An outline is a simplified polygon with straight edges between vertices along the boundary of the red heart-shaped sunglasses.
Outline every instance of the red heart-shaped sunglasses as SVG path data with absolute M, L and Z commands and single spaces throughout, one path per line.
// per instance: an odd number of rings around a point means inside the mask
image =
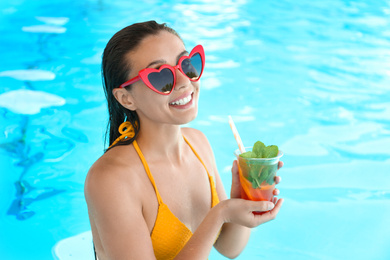
M 203 72 L 205 61 L 205 56 L 203 47 L 200 44 L 193 48 L 193 49 L 188 56 L 182 56 L 179 60 L 177 65 L 173 67 L 167 64 L 162 65 L 159 69 L 147 68 L 140 71 L 137 76 L 127 81 L 119 86 L 121 88 L 128 86 L 140 80 L 142 80 L 149 88 L 158 93 L 164 95 L 168 95 L 172 92 L 176 82 L 176 69 L 177 69 L 192 81 L 198 81 L 200 78 Z

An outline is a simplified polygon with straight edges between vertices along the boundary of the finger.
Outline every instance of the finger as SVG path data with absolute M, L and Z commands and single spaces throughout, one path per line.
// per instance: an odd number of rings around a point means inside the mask
M 277 196 L 281 193 L 280 192 L 279 190 L 275 188 L 273 191 L 273 195 L 276 196 Z
M 277 202 L 277 197 L 273 197 L 272 201 L 275 205 Z
M 275 207 L 275 204 L 271 202 L 267 201 L 247 201 L 249 204 L 249 208 L 247 209 L 251 212 L 257 211 L 258 212 L 270 211 L 271 210 Z
M 275 176 L 274 178 L 275 184 L 279 184 L 280 183 L 282 178 L 279 176 Z
M 232 171 L 239 173 L 238 172 L 238 161 L 236 160 L 233 161 Z
M 274 208 L 269 212 L 270 214 L 270 219 L 275 219 L 284 201 L 284 199 L 278 199 L 276 203 Z
M 239 183 L 239 176 L 238 169 L 237 160 L 234 160 L 233 163 L 231 173 L 232 171 L 232 184 L 236 184 Z
M 283 203 L 283 199 L 279 199 L 276 203 L 274 208 L 271 210 L 267 212 L 263 212 L 259 214 L 254 214 L 254 216 L 256 220 L 257 221 L 256 226 L 269 221 L 275 219 Z
M 283 161 L 279 161 L 278 164 L 278 169 L 282 168 L 284 164 Z
M 231 198 L 238 198 L 242 197 L 242 189 L 239 177 L 237 161 L 235 161 L 237 160 L 233 161 L 232 170 L 232 183 L 230 195 Z

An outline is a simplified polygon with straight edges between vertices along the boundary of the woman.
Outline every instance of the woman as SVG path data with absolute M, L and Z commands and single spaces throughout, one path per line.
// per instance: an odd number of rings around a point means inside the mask
M 232 168 L 233 177 L 230 200 L 226 195 L 216 167 L 212 150 L 206 137 L 199 130 L 179 127 L 195 119 L 197 114 L 200 85 L 199 81 L 204 67 L 204 52 L 202 46 L 198 45 L 192 51 L 187 52 L 182 41 L 176 32 L 163 24 L 150 21 L 144 23 L 134 24 L 121 30 L 112 37 L 104 50 L 102 69 L 109 112 L 109 141 L 111 145 L 101 158 L 92 166 L 86 178 L 85 189 L 95 249 L 99 260 L 112 259 L 207 259 L 213 245 L 222 254 L 230 258 L 236 257 L 244 248 L 250 236 L 250 229 L 275 218 L 282 204 L 282 200 L 271 202 L 256 202 L 242 199 L 236 161 Z M 252 211 L 267 211 L 272 210 L 262 215 L 254 215 Z M 281 180 L 277 176 L 276 183 Z M 278 189 L 273 194 L 278 195 Z

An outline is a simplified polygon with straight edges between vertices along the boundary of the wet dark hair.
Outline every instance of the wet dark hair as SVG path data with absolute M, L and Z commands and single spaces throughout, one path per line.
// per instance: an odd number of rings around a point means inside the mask
M 134 128 L 135 132 L 135 136 L 119 142 L 114 146 L 131 144 L 136 138 L 140 129 L 140 124 L 137 112 L 129 110 L 121 105 L 115 98 L 112 92 L 113 88 L 118 88 L 121 84 L 129 80 L 129 76 L 132 69 L 129 62 L 126 58 L 126 54 L 136 49 L 144 38 L 151 35 L 156 35 L 162 31 L 170 32 L 180 38 L 176 31 L 169 27 L 165 23 L 161 24 L 154 21 L 146 21 L 148 22 L 136 23 L 126 27 L 114 34 L 105 47 L 102 60 L 102 75 L 103 85 L 107 102 L 109 115 L 109 119 L 105 136 L 105 140 L 107 141 L 107 133 L 109 136 L 109 146 L 121 135 L 118 131 L 119 125 L 126 120 L 130 122 Z M 131 89 L 131 85 L 126 87 L 127 91 Z

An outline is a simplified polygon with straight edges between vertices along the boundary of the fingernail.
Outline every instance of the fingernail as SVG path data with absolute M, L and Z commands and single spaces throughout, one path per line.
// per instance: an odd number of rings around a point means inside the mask
M 272 203 L 268 203 L 268 210 L 272 210 L 273 209 L 275 205 Z

